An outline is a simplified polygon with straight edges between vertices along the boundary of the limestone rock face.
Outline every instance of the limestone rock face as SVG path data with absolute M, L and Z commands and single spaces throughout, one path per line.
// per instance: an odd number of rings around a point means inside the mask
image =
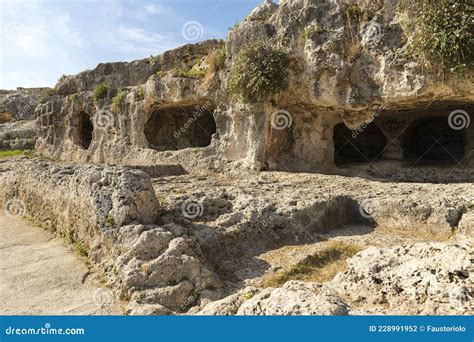
M 35 118 L 35 109 L 41 97 L 46 94 L 49 88 L 18 88 L 17 91 L 4 91 L 0 93 L 0 120 L 2 115 L 9 116 L 11 120 L 31 120 Z M 0 124 L 4 122 L 0 122 Z
M 363 15 L 357 20 L 346 15 L 346 2 L 333 0 L 291 0 L 278 5 L 267 0 L 228 33 L 227 41 L 213 40 L 181 47 L 149 58 L 128 63 L 105 63 L 92 70 L 61 78 L 55 88 L 35 106 L 36 149 L 39 154 L 59 162 L 37 160 L 0 161 L 0 201 L 22 201 L 26 215 L 75 243 L 85 243 L 92 263 L 129 304 L 127 314 L 282 315 L 413 314 L 473 314 L 472 251 L 474 196 L 471 189 L 474 178 L 474 87 L 472 79 L 442 79 L 423 68 L 420 61 L 407 53 L 413 33 L 403 29 L 404 14 L 397 9 L 399 0 L 358 2 Z M 362 245 L 366 249 L 349 259 L 347 270 L 324 284 L 289 281 L 280 288 L 260 288 L 262 277 L 279 269 L 285 262 L 266 261 L 282 247 L 295 247 L 289 260 L 307 260 L 297 251 L 335 238 Z M 268 44 L 288 55 L 288 87 L 258 103 L 249 103 L 228 92 L 232 67 L 245 47 L 254 44 Z M 35 140 L 31 120 L 0 124 L 0 149 L 29 148 Z M 21 91 L 0 93 L 0 120 L 9 121 L 32 118 L 30 111 L 21 111 L 34 96 Z M 191 219 L 183 208 L 190 199 L 198 204 L 198 214 Z
M 409 314 L 440 315 L 473 314 L 474 310 L 474 301 L 472 297 L 473 281 L 471 274 L 473 268 L 472 259 L 473 248 L 468 244 L 459 245 L 455 244 L 429 243 L 411 245 L 388 249 L 370 248 L 359 253 L 348 262 L 349 270 L 337 276 L 331 283 L 337 291 L 357 303 L 365 302 L 374 305 L 388 305 L 387 312 L 391 314 Z
M 256 21 L 260 20 L 264 20 L 268 19 L 271 15 L 277 11 L 278 7 L 278 5 L 277 5 L 270 0 L 265 0 L 262 4 L 258 5 L 249 15 L 246 19 L 248 20 L 252 20 Z
M 96 258 L 100 259 L 106 251 L 110 231 L 115 227 L 134 222 L 152 223 L 156 218 L 159 205 L 151 186 L 148 176 L 141 171 L 129 170 L 107 167 L 83 166 L 60 166 L 47 162 L 25 161 L 12 171 L 2 174 L 1 186 L 4 204 L 10 201 L 21 201 L 25 204 L 24 214 L 29 216 L 37 222 L 52 225 L 54 230 L 63 235 L 73 234 L 74 240 L 78 239 L 89 246 L 92 254 L 97 254 Z M 77 227 L 72 232 L 70 227 Z
M 292 281 L 288 281 L 282 288 L 272 289 L 272 288 L 263 290 L 252 298 L 244 302 L 237 311 L 237 315 L 338 315 L 345 315 L 348 313 L 346 305 L 334 294 L 326 293 L 320 291 L 320 286 L 315 284 Z
M 94 70 L 86 70 L 77 75 L 62 77 L 56 86 L 58 95 L 68 95 L 85 91 L 93 91 L 98 84 L 106 84 L 112 89 L 117 89 L 123 87 L 134 86 L 144 84 L 152 76 L 162 71 L 166 72 L 174 68 L 181 68 L 186 69 L 193 66 L 196 60 L 206 56 L 209 51 L 216 47 L 220 46 L 222 42 L 218 40 L 211 40 L 193 45 L 186 45 L 158 56 L 154 56 L 144 59 L 131 62 L 103 63 L 99 64 Z
M 0 150 L 29 150 L 34 149 L 37 136 L 36 134 L 35 123 L 33 120 L 26 120 L 24 121 L 19 121 L 2 124 L 0 124 Z
M 161 227 L 151 226 L 145 227 L 127 226 L 120 228 L 118 234 L 122 236 L 131 234 L 136 236 L 131 245 L 127 240 L 118 243 L 117 248 L 128 249 L 114 263 L 114 267 L 120 276 L 116 280 L 116 284 L 125 295 L 133 300 L 129 307 L 132 313 L 136 311 L 136 306 L 142 305 L 146 308 L 151 305 L 160 304 L 175 313 L 183 313 L 200 301 L 202 293 L 206 291 L 217 291 L 223 285 L 219 278 L 204 264 L 199 245 L 195 239 L 171 232 L 167 226 Z
M 56 94 L 37 107 L 39 138 L 35 147 L 42 153 L 58 159 L 79 162 L 106 163 L 136 166 L 154 166 L 197 173 L 271 170 L 334 173 L 354 176 L 368 172 L 378 178 L 395 177 L 401 180 L 439 182 L 439 172 L 456 180 L 472 180 L 474 125 L 465 125 L 460 136 L 455 133 L 443 147 L 453 164 L 462 166 L 461 175 L 441 171 L 431 172 L 412 167 L 423 154 L 416 150 L 430 136 L 417 139 L 417 131 L 438 131 L 450 129 L 447 124 L 451 113 L 461 113 L 465 123 L 472 121 L 474 90 L 472 79 L 442 79 L 424 69 L 418 59 L 407 54 L 413 33 L 403 29 L 404 14 L 398 10 L 398 0 L 392 0 L 381 3 L 363 1 L 359 4 L 362 15 L 356 20 L 347 16 L 345 3 L 339 1 L 296 0 L 277 5 L 269 1 L 261 4 L 243 21 L 230 30 L 226 42 L 213 40 L 178 48 L 160 55 L 128 63 L 101 63 L 96 69 L 61 78 L 56 87 Z M 246 103 L 229 93 L 229 72 L 243 47 L 260 43 L 269 44 L 289 55 L 288 87 L 259 103 Z M 109 88 L 99 99 L 94 99 L 94 91 L 101 83 Z M 434 121 L 435 128 L 425 129 L 425 120 Z M 286 127 L 275 127 L 276 121 L 286 123 Z M 356 147 L 346 146 L 347 138 Z
M 289 281 L 281 288 L 269 288 L 263 289 L 247 288 L 225 298 L 208 304 L 197 313 L 203 315 L 344 315 L 350 314 L 429 315 L 449 315 L 470 314 L 474 313 L 474 301 L 472 297 L 473 283 L 471 274 L 473 270 L 472 258 L 473 250 L 470 244 L 438 243 L 421 243 L 393 248 L 378 248 L 372 247 L 359 253 L 348 261 L 348 271 L 339 274 L 334 280 L 324 284 L 308 283 L 297 281 Z
M 21 203 L 17 214 L 25 216 L 50 229 L 71 243 L 82 244 L 87 250 L 87 255 L 106 280 L 118 290 L 123 297 L 132 299 L 128 312 L 132 314 L 146 313 L 151 314 L 183 313 L 202 300 L 218 297 L 223 284 L 219 278 L 206 263 L 197 240 L 184 234 L 184 229 L 175 225 L 158 226 L 154 224 L 160 213 L 160 206 L 151 185 L 149 176 L 142 171 L 113 167 L 59 165 L 37 160 L 23 160 L 13 169 L 5 169 L 0 178 L 0 198 L 6 211 L 14 203 Z
M 281 288 L 270 288 L 259 290 L 252 288 L 248 288 L 237 293 L 220 300 L 209 303 L 197 314 L 202 315 L 261 315 L 272 316 L 283 315 L 287 316 L 292 315 L 348 315 L 348 308 L 346 304 L 340 300 L 336 294 L 328 288 L 315 283 L 307 283 L 299 281 L 289 281 Z
M 29 150 L 34 149 L 37 137 L 35 117 L 35 110 L 40 101 L 52 90 L 49 88 L 17 88 L 16 91 L 10 91 L 0 90 L 0 150 Z

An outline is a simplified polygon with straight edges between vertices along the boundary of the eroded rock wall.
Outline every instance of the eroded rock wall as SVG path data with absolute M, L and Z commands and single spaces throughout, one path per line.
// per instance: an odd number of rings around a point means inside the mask
M 224 43 L 220 41 L 209 41 L 172 50 L 162 55 L 129 63 L 107 63 L 75 76 L 63 77 L 56 87 L 57 94 L 38 107 L 40 137 L 36 148 L 46 155 L 64 160 L 129 165 L 154 165 L 194 172 L 249 170 L 253 171 L 266 170 L 324 172 L 357 175 L 369 171 L 373 176 L 383 177 L 395 173 L 409 179 L 439 181 L 425 173 L 420 175 L 403 156 L 406 152 L 400 141 L 412 122 L 421 118 L 429 118 L 432 111 L 447 121 L 450 113 L 461 110 L 465 112 L 464 120 L 471 120 L 474 91 L 472 79 L 442 79 L 426 71 L 417 59 L 406 53 L 412 33 L 403 31 L 403 15 L 397 10 L 398 0 L 389 0 L 379 6 L 363 1 L 359 3 L 365 20 L 351 21 L 345 12 L 347 4 L 343 1 L 295 0 L 279 5 L 261 5 L 248 18 L 231 29 L 225 47 L 225 61 L 216 67 L 216 57 Z M 281 47 L 290 57 L 288 88 L 258 104 L 248 104 L 229 95 L 227 84 L 231 67 L 242 48 L 260 41 Z M 384 151 L 382 160 L 365 156 L 365 167 L 341 167 L 336 159 L 340 148 L 334 140 L 336 125 L 343 125 L 356 136 L 347 143 L 356 144 L 368 125 L 378 125 L 384 121 L 397 120 L 403 127 L 397 129 L 381 124 L 388 145 L 380 146 Z M 178 144 L 168 150 L 156 149 L 144 132 L 155 129 L 151 117 L 171 111 L 189 119 L 169 123 L 159 133 L 171 140 L 188 139 L 203 107 L 212 113 L 215 123 L 201 131 L 210 141 L 208 146 L 188 146 L 181 150 Z M 462 128 L 465 136 L 462 156 L 455 156 L 452 165 L 473 170 L 473 125 Z M 89 118 L 92 129 L 88 144 L 82 144 L 81 117 L 84 113 Z M 108 85 L 107 93 L 102 99 L 94 99 L 94 90 L 100 84 Z M 124 87 L 127 93 L 113 106 L 112 99 Z M 451 180 L 472 179 L 472 172 L 465 173 Z M 206 74 L 191 73 L 208 69 Z
M 38 104 L 51 90 L 50 88 L 17 88 L 17 90 L 0 90 L 0 150 L 30 150 L 34 148 L 37 136 L 35 118 L 35 111 Z
M 155 224 L 160 214 L 160 207 L 148 175 L 142 171 L 113 167 L 60 165 L 38 160 L 18 160 L 11 164 L 3 165 L 0 181 L 0 196 L 6 215 L 22 215 L 74 244 L 81 255 L 89 257 L 96 272 L 120 294 L 121 298 L 130 301 L 129 313 L 143 313 L 152 306 L 155 311 L 161 308 L 159 313 L 184 313 L 201 298 L 216 299 L 223 284 L 217 275 L 207 267 L 197 239 L 185 234 L 184 228 L 174 225 L 159 226 Z

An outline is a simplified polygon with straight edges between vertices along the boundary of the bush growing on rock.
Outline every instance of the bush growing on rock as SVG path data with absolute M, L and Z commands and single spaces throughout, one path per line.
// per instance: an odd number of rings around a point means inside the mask
M 109 89 L 107 85 L 103 84 L 98 84 L 100 85 L 97 85 L 94 91 L 94 99 L 97 100 L 105 98 L 107 96 L 108 90 Z
M 68 96 L 68 100 L 73 103 L 77 102 L 78 98 L 78 94 L 76 93 L 74 94 L 72 94 Z
M 442 0 L 438 1 L 424 0 L 403 0 L 400 5 L 400 9 L 410 14 L 404 24 L 405 32 L 414 32 L 411 49 L 413 53 L 423 58 L 427 65 L 444 74 L 452 74 L 458 76 L 464 76 L 473 70 L 474 58 L 474 7 L 469 0 Z
M 122 104 L 123 100 L 126 96 L 128 92 L 124 89 L 122 89 L 117 92 L 117 94 L 113 97 L 112 102 L 112 110 L 116 113 L 118 113 Z
M 143 87 L 139 87 L 137 90 L 137 93 L 138 99 L 142 100 L 142 98 L 143 100 L 145 96 L 145 92 Z
M 229 91 L 231 95 L 239 97 L 244 101 L 253 103 L 262 101 L 268 96 L 279 92 L 287 88 L 288 84 L 288 72 L 289 58 L 287 54 L 282 50 L 267 44 L 254 44 L 242 50 L 233 61 L 229 83 Z

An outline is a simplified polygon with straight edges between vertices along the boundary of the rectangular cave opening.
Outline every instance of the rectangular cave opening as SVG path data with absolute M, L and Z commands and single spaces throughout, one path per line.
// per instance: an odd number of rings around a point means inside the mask
M 333 141 L 334 143 L 334 162 L 337 167 L 349 167 L 356 164 L 364 164 L 373 162 L 382 159 L 387 140 L 384 133 L 377 125 L 373 124 L 368 125 L 365 129 L 360 131 L 357 135 L 342 122 L 334 127 Z
M 465 132 L 462 130 L 453 129 L 445 117 L 425 117 L 413 121 L 405 132 L 402 140 L 403 156 L 404 160 L 412 166 L 432 166 L 455 165 L 461 162 L 465 157 Z
M 145 123 L 144 132 L 150 148 L 159 151 L 174 151 L 183 149 L 209 146 L 211 142 L 213 134 L 216 133 L 216 123 L 213 114 L 215 107 L 213 104 L 206 103 L 206 104 L 199 103 L 197 104 L 160 108 L 153 110 L 147 122 Z
M 342 169 L 366 165 L 379 166 L 380 171 L 384 166 L 388 169 L 401 168 L 410 169 L 423 167 L 436 168 L 455 167 L 472 168 L 474 153 L 474 128 L 471 124 L 471 114 L 474 107 L 470 104 L 437 103 L 433 105 L 417 106 L 410 108 L 393 109 L 380 112 L 357 130 L 351 130 L 343 123 L 336 124 L 333 129 L 334 159 L 335 166 Z

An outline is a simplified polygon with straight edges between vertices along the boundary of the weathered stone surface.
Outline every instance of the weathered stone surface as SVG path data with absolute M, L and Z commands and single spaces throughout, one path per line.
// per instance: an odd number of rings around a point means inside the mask
M 128 315 L 133 316 L 151 316 L 155 315 L 158 316 L 169 315 L 173 312 L 168 309 L 158 304 L 151 305 L 147 305 L 139 304 L 135 302 L 131 302 L 128 306 L 126 312 L 124 312 Z
M 59 233 L 65 236 L 70 236 L 73 240 L 79 240 L 88 245 L 94 258 L 102 257 L 106 253 L 108 234 L 115 226 L 119 227 L 134 222 L 152 223 L 157 217 L 159 205 L 154 193 L 147 175 L 139 171 L 108 167 L 90 166 L 56 165 L 50 162 L 33 160 L 20 163 L 11 171 L 3 173 L 0 186 L 3 203 L 13 200 L 23 201 L 25 208 L 25 214 L 37 222 L 50 226 Z
M 338 1 L 313 1 L 293 0 L 280 5 L 266 3 L 259 6 L 243 21 L 230 30 L 225 48 L 225 61 L 219 71 L 214 65 L 223 41 L 210 41 L 181 47 L 158 56 L 129 63 L 107 63 L 78 75 L 63 77 L 56 87 L 57 94 L 38 107 L 39 137 L 36 148 L 47 156 L 69 161 L 118 164 L 136 166 L 167 166 L 169 170 L 182 169 L 186 172 L 202 173 L 211 171 L 228 172 L 271 170 L 337 173 L 351 175 L 369 174 L 383 179 L 394 178 L 398 180 L 439 182 L 472 180 L 474 126 L 465 127 L 462 146 L 443 146 L 453 157 L 452 164 L 457 172 L 442 171 L 438 164 L 429 169 L 414 167 L 419 156 L 412 158 L 408 152 L 410 144 L 417 144 L 414 132 L 423 120 L 436 118 L 438 128 L 447 129 L 448 115 L 457 110 L 467 112 L 466 120 L 472 119 L 474 92 L 472 80 L 442 79 L 428 73 L 418 60 L 405 53 L 413 33 L 403 31 L 396 0 L 385 1 L 381 7 L 369 2 L 360 2 L 362 12 L 373 14 L 370 21 L 349 21 L 345 12 L 345 4 Z M 239 51 L 250 43 L 270 43 L 286 51 L 290 58 L 288 89 L 259 104 L 247 104 L 228 95 L 229 70 Z M 372 155 L 375 143 L 362 146 L 356 145 L 365 139 L 376 139 L 365 126 L 378 127 L 380 150 Z M 106 84 L 109 90 L 104 98 L 95 102 L 92 93 L 98 84 Z M 153 137 L 164 135 L 173 142 L 169 147 L 155 146 Z M 338 156 L 364 155 L 358 165 L 338 160 Z M 112 99 L 122 87 L 128 92 L 119 105 L 112 108 Z M 283 130 L 274 128 L 275 114 L 289 124 Z M 193 141 L 197 126 L 208 141 Z M 196 118 L 202 116 L 202 107 L 206 110 L 207 124 L 196 123 Z M 212 65 L 208 72 L 197 76 L 189 73 Z M 356 149 L 349 153 L 343 147 L 355 143 Z M 84 131 L 84 121 L 93 129 L 93 133 Z M 336 134 L 349 129 L 349 137 Z
M 237 315 L 344 315 L 348 314 L 347 307 L 338 297 L 333 294 L 323 293 L 319 291 L 320 286 L 315 284 L 291 281 L 285 284 L 282 288 L 272 289 L 266 289 L 262 291 L 243 303 L 237 311 Z
M 474 110 L 474 89 L 472 80 L 442 79 L 426 72 L 418 60 L 406 54 L 412 33 L 403 30 L 396 0 L 382 2 L 361 1 L 362 11 L 372 11 L 370 22 L 349 22 L 341 1 L 292 0 L 278 6 L 266 1 L 230 31 L 222 56 L 223 41 L 209 41 L 172 50 L 162 55 L 128 63 L 107 63 L 77 75 L 63 77 L 36 109 L 38 137 L 35 148 L 40 155 L 67 162 L 118 165 L 122 166 L 63 165 L 41 160 L 0 161 L 0 195 L 5 203 L 16 198 L 24 203 L 26 215 L 75 242 L 85 243 L 95 268 L 129 303 L 127 314 L 284 315 L 317 314 L 472 314 L 472 234 L 473 228 L 474 126 L 467 124 Z M 241 50 L 250 43 L 267 43 L 286 51 L 290 60 L 288 88 L 260 103 L 249 104 L 228 95 L 229 71 Z M 348 270 L 323 285 L 290 281 L 281 288 L 258 288 L 262 276 L 306 259 L 326 238 L 361 243 L 366 250 L 349 260 Z M 12 123 L 0 126 L 0 148 L 26 148 L 33 138 L 31 123 Z M 30 95 L 0 91 L 0 112 L 8 120 L 23 118 L 22 108 Z M 261 256 L 292 245 L 296 254 L 280 263 Z M 466 126 L 458 130 L 449 122 L 450 114 L 461 111 Z M 191 199 L 198 215 L 186 215 L 185 204 Z M 93 92 L 102 83 L 109 89 L 99 98 Z M 450 242 L 414 244 L 419 241 L 446 240 Z M 292 174 L 295 170 L 317 174 Z
M 31 120 L 26 121 L 19 121 L 2 124 L 0 124 L 0 150 L 30 150 L 34 149 L 37 136 L 35 129 L 35 122 Z
M 370 248 L 358 254 L 348 261 L 349 270 L 337 276 L 331 283 L 334 288 L 359 306 L 369 307 L 373 305 L 388 306 L 383 312 L 393 314 L 453 315 L 474 313 L 473 286 L 472 272 L 473 268 L 472 259 L 473 248 L 469 243 L 465 245 L 437 243 L 428 243 L 404 246 L 388 249 Z
M 210 50 L 218 48 L 222 45 L 222 41 L 218 40 L 209 40 L 204 42 L 192 45 L 186 45 L 176 49 L 168 51 L 161 55 L 131 62 L 103 63 L 99 64 L 94 70 L 86 70 L 77 75 L 66 76 L 59 80 L 58 84 L 56 85 L 57 93 L 61 95 L 69 95 L 86 91 L 93 91 L 98 84 L 106 84 L 112 89 L 116 90 L 122 87 L 134 86 L 144 84 L 153 75 L 161 71 L 165 72 L 177 67 L 185 69 L 192 67 L 196 60 L 206 56 Z
M 191 237 L 183 237 L 182 228 L 168 225 L 161 227 L 152 224 L 158 217 L 160 208 L 148 176 L 141 171 L 114 167 L 56 165 L 49 162 L 34 160 L 19 160 L 11 170 L 7 166 L 1 175 L 0 194 L 6 209 L 11 201 L 21 202 L 23 207 L 20 213 L 49 228 L 73 243 L 78 242 L 86 246 L 88 256 L 122 294 L 139 304 L 147 304 L 143 312 L 162 312 L 156 309 L 151 310 L 149 304 L 158 304 L 178 312 L 185 312 L 199 301 L 198 295 L 204 291 L 216 291 L 222 287 L 222 283 L 216 274 L 206 267 L 197 240 Z M 137 307 L 130 309 L 130 313 L 142 312 Z
M 218 301 L 212 302 L 205 306 L 198 314 L 203 315 L 267 315 L 271 316 L 280 315 L 347 315 L 348 312 L 347 307 L 335 294 L 326 289 L 322 289 L 321 285 L 312 283 L 307 283 L 296 281 L 289 281 L 281 288 L 268 288 L 259 291 L 251 288 L 247 289 Z
M 3 116 L 7 116 L 12 120 L 33 120 L 35 117 L 35 109 L 40 99 L 47 93 L 49 88 L 19 88 L 15 91 L 9 91 L 0 93 L 0 118 Z M 0 124 L 4 122 L 0 122 Z

